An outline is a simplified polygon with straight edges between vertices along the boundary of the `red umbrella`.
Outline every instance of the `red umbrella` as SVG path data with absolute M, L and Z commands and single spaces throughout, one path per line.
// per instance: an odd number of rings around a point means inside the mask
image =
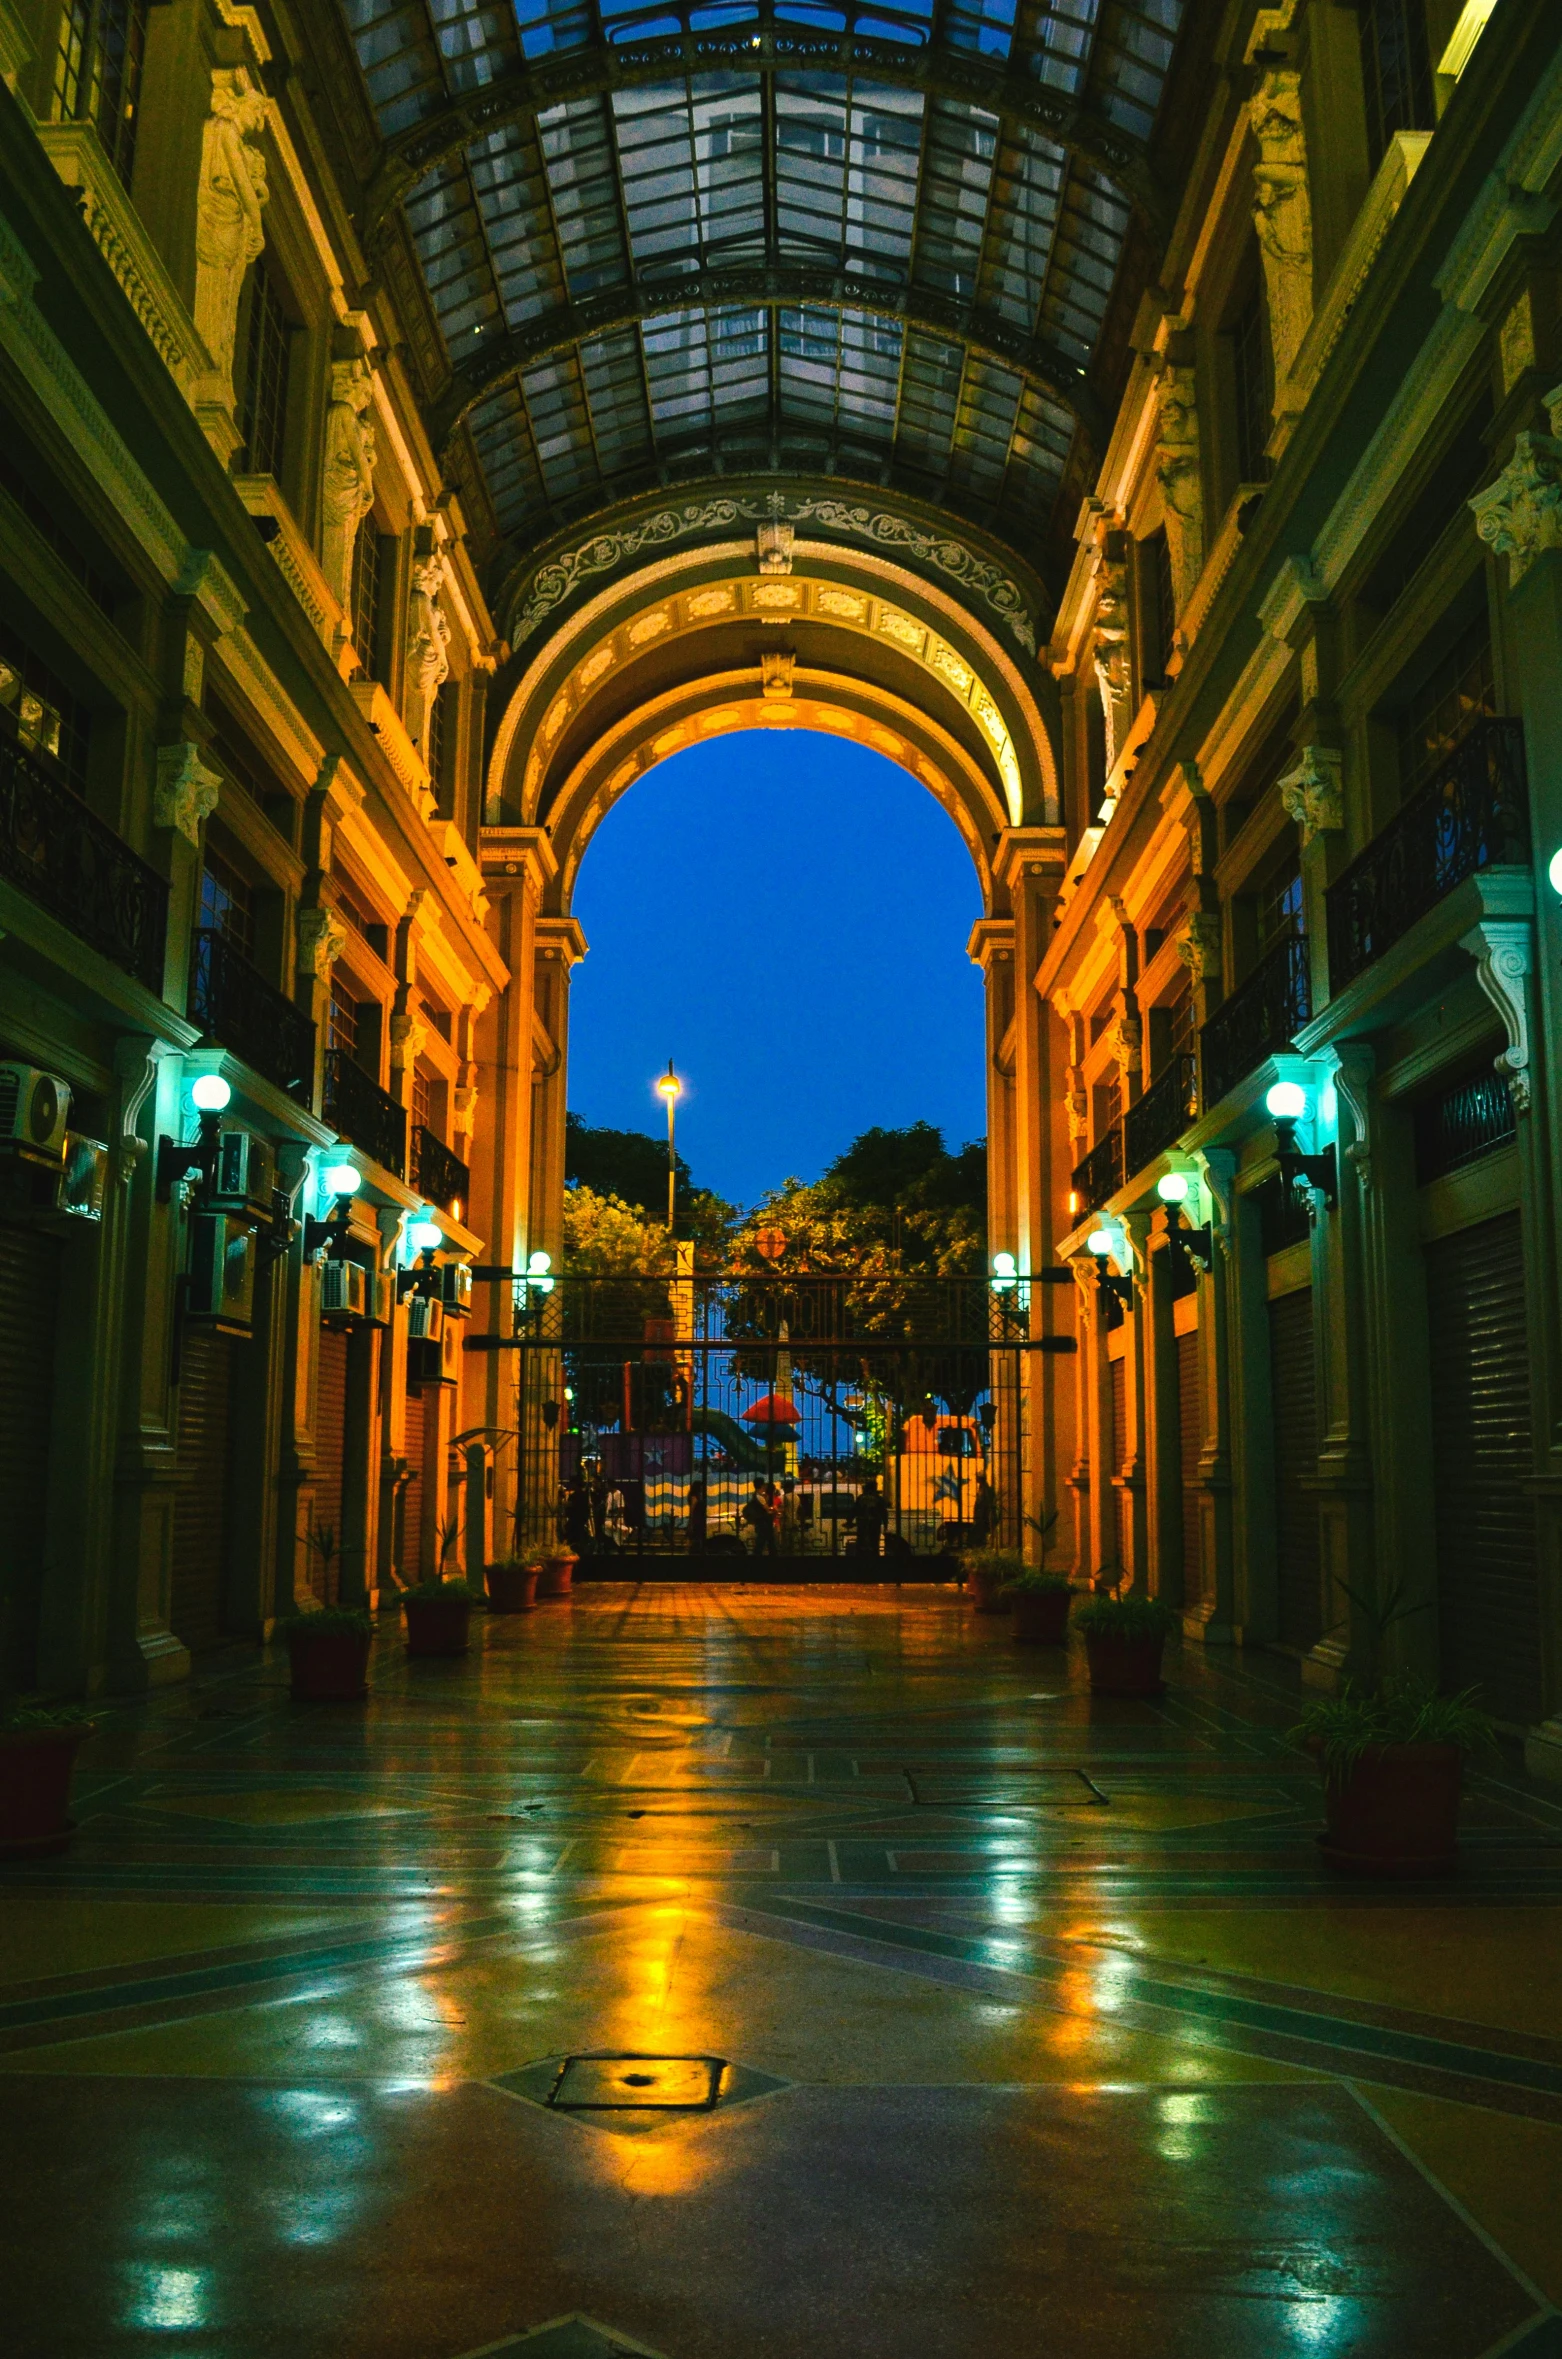
M 762 1397 L 742 1413 L 742 1421 L 773 1426 L 787 1424 L 794 1425 L 800 1423 L 799 1413 L 792 1402 L 774 1393 Z

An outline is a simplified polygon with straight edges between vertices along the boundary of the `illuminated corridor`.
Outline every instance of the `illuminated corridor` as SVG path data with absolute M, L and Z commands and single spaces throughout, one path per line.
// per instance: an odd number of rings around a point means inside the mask
M 522 2353 L 958 2359 L 980 2352 L 1453 2359 L 1553 2346 L 1510 2336 L 1562 2295 L 1553 2195 L 1562 2161 L 1557 1905 L 1562 1811 L 1537 1788 L 1474 1772 L 1458 1882 L 1341 1888 L 1316 1863 L 1317 1773 L 1288 1743 L 1294 1673 L 1186 1648 L 1160 1703 L 1091 1701 L 1078 1650 L 1023 1649 L 952 1590 L 609 1587 L 485 1626 L 465 1661 L 416 1662 L 379 1640 L 369 1707 L 290 1707 L 277 1655 L 105 1715 L 77 1783 L 81 1831 L 69 1857 L 8 1871 L 1 1925 L 4 2221 L 28 2270 L 7 2266 L 7 2348 L 45 2359 L 166 2351 L 229 2359 L 454 2359 L 577 2317 Z

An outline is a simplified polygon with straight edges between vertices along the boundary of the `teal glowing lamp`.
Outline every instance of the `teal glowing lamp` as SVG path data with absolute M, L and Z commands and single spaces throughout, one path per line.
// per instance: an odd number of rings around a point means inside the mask
M 1180 1172 L 1168 1172 L 1157 1181 L 1157 1193 L 1162 1202 L 1174 1206 L 1185 1204 L 1189 1196 L 1190 1185 L 1187 1175 Z
M 1098 1226 L 1089 1233 L 1086 1242 L 1088 1251 L 1099 1259 L 1103 1259 L 1113 1254 L 1116 1241 L 1111 1230 L 1103 1226 Z
M 360 1174 L 355 1164 L 345 1159 L 323 1166 L 320 1176 L 322 1190 L 334 1198 L 351 1200 L 356 1196 L 360 1183 Z
M 209 1192 L 215 1176 L 220 1118 L 232 1099 L 231 1086 L 219 1073 L 200 1073 L 192 1079 L 189 1095 L 199 1117 L 198 1137 L 190 1144 L 181 1144 L 165 1134 L 159 1138 L 156 1168 L 156 1191 L 159 1202 L 168 1202 L 174 1187 L 193 1175 L 199 1175 L 203 1194 Z
M 1309 1218 L 1314 1217 L 1316 1197 L 1321 1196 L 1331 1210 L 1337 1209 L 1338 1193 L 1337 1163 L 1332 1143 L 1316 1154 L 1303 1154 L 1297 1146 L 1295 1125 L 1308 1113 L 1308 1093 L 1295 1082 L 1279 1081 L 1266 1092 L 1265 1105 L 1275 1124 L 1277 1165 L 1283 1191 L 1305 1205 Z
M 202 1115 L 220 1115 L 230 1105 L 232 1094 L 231 1086 L 223 1076 L 217 1073 L 205 1073 L 197 1076 L 191 1084 L 190 1095 L 192 1103 Z
M 1308 1109 L 1307 1092 L 1295 1082 L 1281 1080 L 1270 1087 L 1266 1095 L 1265 1103 L 1268 1114 L 1277 1121 L 1295 1122 L 1304 1118 Z

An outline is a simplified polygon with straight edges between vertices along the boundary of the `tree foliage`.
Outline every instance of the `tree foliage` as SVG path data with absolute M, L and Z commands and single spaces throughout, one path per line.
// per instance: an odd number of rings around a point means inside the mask
M 732 1240 L 733 1270 L 757 1275 L 769 1266 L 757 1243 L 766 1230 L 779 1230 L 787 1242 L 780 1268 L 788 1272 L 850 1272 L 862 1278 L 980 1276 L 986 1262 L 986 1143 L 977 1141 L 951 1155 L 935 1125 L 921 1121 L 898 1131 L 876 1127 L 865 1132 L 812 1184 L 790 1177 L 744 1217 Z
M 581 1189 L 600 1203 L 612 1203 L 639 1216 L 643 1228 L 654 1225 L 665 1244 L 668 1159 L 665 1143 L 647 1133 L 589 1125 L 572 1112 L 566 1116 L 566 1265 L 579 1274 L 626 1274 L 617 1268 L 587 1270 L 570 1262 L 569 1198 Z M 739 1213 L 711 1190 L 695 1187 L 686 1159 L 676 1156 L 675 1214 L 678 1237 L 693 1240 L 701 1268 L 719 1268 L 725 1259 L 730 1233 Z M 606 1248 L 606 1233 L 596 1212 L 583 1213 L 579 1227 L 593 1232 L 595 1252 Z

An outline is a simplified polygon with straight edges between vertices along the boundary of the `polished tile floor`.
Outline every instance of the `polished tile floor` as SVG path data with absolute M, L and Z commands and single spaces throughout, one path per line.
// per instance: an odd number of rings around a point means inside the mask
M 689 2359 L 1318 2359 L 1560 2359 L 1562 2288 L 1562 1800 L 1505 1765 L 1473 1778 L 1462 1872 L 1443 1886 L 1337 1885 L 1316 1860 L 1316 1772 L 1287 1746 L 1295 1674 L 1281 1661 L 1184 1653 L 1161 1703 L 1092 1703 L 1077 1656 L 1022 1648 L 948 1590 L 711 1588 L 595 1587 L 523 1618 L 482 1622 L 465 1661 L 408 1664 L 393 1626 L 380 1635 L 368 1707 L 293 1708 L 282 1659 L 234 1653 L 182 1690 L 104 1712 L 78 1782 L 79 1838 L 64 1859 L 0 1869 L 0 2348 L 9 2358 L 372 2359 L 605 2359 L 616 2351 Z

